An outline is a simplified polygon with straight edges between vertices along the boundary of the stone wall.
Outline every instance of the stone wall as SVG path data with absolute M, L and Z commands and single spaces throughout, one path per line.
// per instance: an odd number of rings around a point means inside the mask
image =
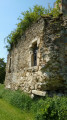
M 41 52 L 42 52 L 41 57 L 42 55 L 41 59 L 43 56 L 43 61 L 44 65 L 42 69 L 42 71 L 46 73 L 48 76 L 48 81 L 46 78 L 46 82 L 47 82 L 45 86 L 44 87 L 45 90 L 57 90 L 64 91 L 66 85 L 65 85 L 67 78 L 67 70 L 66 66 L 67 68 L 66 62 L 67 58 L 66 53 L 67 55 L 67 43 L 66 45 L 67 41 L 67 30 L 66 26 L 67 26 L 65 18 L 64 17 L 64 22 L 62 17 L 61 17 L 57 19 L 53 19 L 53 20 L 51 19 L 47 21 L 47 27 L 46 24 L 46 19 L 45 22 L 44 37 L 44 41 Z
M 59 6 L 60 13 L 64 13 L 63 14 L 65 17 L 67 14 L 67 0 L 60 0 L 59 5 Z M 57 7 L 57 3 L 55 2 L 54 4 L 54 8 L 56 8 Z
M 31 94 L 35 94 L 45 96 L 46 92 L 56 91 L 65 92 L 66 92 L 66 88 L 67 72 L 67 19 L 63 17 L 61 15 L 57 18 L 47 17 L 42 17 L 35 23 L 27 29 L 25 33 L 18 42 L 16 46 L 15 45 L 8 56 L 6 70 L 6 77 L 5 82 L 6 88 L 14 89 L 16 90 L 20 88 L 23 91 Z M 37 66 L 32 66 L 33 45 L 34 45 L 37 44 Z
M 67 14 L 67 0 L 62 0 L 62 11 L 66 16 Z

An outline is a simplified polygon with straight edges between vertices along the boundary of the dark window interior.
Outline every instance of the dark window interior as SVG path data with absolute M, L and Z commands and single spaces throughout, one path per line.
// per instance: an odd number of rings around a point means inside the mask
M 11 56 L 10 58 L 9 69 L 9 73 L 11 73 Z
M 32 61 L 32 66 L 37 66 L 37 44 L 34 44 L 33 47 L 33 51 L 32 60 L 31 63 Z

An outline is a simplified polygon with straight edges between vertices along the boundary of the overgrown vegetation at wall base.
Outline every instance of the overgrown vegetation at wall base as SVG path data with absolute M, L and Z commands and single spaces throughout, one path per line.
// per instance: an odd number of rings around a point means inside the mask
M 6 100 L 8 102 L 14 106 L 15 106 L 21 109 L 21 110 L 25 110 L 33 114 L 34 114 L 35 118 L 35 120 L 67 120 L 67 98 L 66 96 L 58 97 L 60 96 L 48 97 L 38 98 L 36 97 L 33 99 L 30 98 L 27 94 L 23 93 L 20 91 L 19 90 L 15 91 L 8 90 L 4 89 L 4 86 L 2 85 L 0 85 L 0 99 Z
M 28 8 L 30 9 L 25 12 L 23 12 L 21 13 L 22 17 L 23 18 L 17 18 L 21 21 L 17 24 L 17 26 L 16 30 L 13 31 L 6 37 L 8 45 L 6 45 L 7 50 L 10 52 L 14 44 L 15 45 L 16 45 L 18 41 L 24 33 L 26 29 L 30 26 L 31 26 L 31 24 L 37 21 L 39 17 L 43 16 L 50 15 L 54 17 L 57 17 L 59 14 L 60 13 L 59 8 L 59 2 L 62 0 L 57 0 L 56 3 L 56 8 L 51 8 L 49 4 L 47 9 L 41 6 L 36 5 L 32 8 L 34 9 Z

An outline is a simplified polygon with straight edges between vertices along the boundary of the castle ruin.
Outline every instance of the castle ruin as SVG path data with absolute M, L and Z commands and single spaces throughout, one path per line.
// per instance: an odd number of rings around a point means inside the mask
M 40 95 L 41 96 L 45 96 L 47 92 L 48 93 L 55 92 L 66 93 L 67 85 L 67 19 L 66 15 L 67 11 L 66 7 L 63 7 L 67 5 L 67 1 L 66 0 L 62 0 L 63 6 L 62 4 L 62 11 L 64 15 L 60 14 L 57 18 L 53 18 L 50 16 L 43 17 L 39 18 L 37 22 L 32 24 L 25 32 L 24 34 L 18 42 L 12 49 L 8 56 L 7 60 L 6 71 L 6 75 L 5 84 L 6 88 L 15 89 L 13 90 L 21 89 L 21 90 L 30 94 Z

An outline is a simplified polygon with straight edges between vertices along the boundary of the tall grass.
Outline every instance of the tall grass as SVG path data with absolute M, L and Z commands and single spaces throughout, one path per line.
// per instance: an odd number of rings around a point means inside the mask
M 4 85 L 0 85 L 0 98 L 1 98 L 7 101 L 14 106 L 16 106 L 17 107 L 25 110 L 29 110 L 31 108 L 32 100 L 28 94 L 24 93 L 23 94 L 20 90 L 14 91 L 9 90 L 4 88 Z
M 7 102 L 2 99 L 0 99 L 0 120 L 34 120 L 35 119 L 33 114 L 30 112 L 23 111 L 11 105 Z
M 15 106 L 23 110 L 29 111 L 33 113 L 35 116 L 35 120 L 67 120 L 67 98 L 66 96 L 58 97 L 60 96 L 55 96 L 51 98 L 52 97 L 48 97 L 40 98 L 36 99 L 36 97 L 33 99 L 30 98 L 29 95 L 26 94 L 21 92 L 22 91 L 16 90 L 18 91 L 13 91 L 4 89 L 3 85 L 0 85 L 0 98 L 1 98 L 7 101 L 14 106 Z

